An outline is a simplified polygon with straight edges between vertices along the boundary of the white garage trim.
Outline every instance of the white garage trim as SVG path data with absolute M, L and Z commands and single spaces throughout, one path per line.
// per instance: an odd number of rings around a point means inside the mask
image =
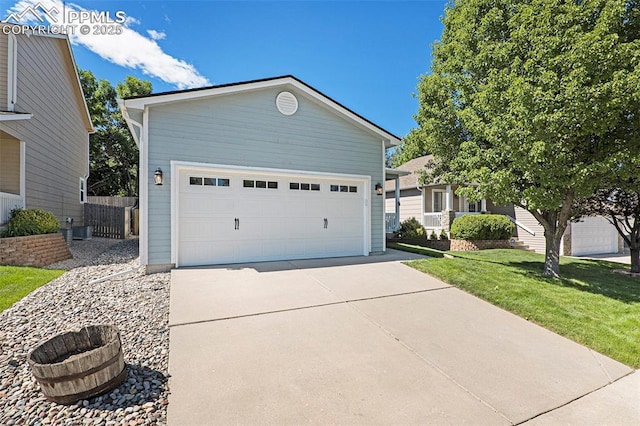
M 176 267 L 180 266 L 180 255 L 179 251 L 180 241 L 180 175 L 182 171 L 197 171 L 209 173 L 228 172 L 254 174 L 264 176 L 272 176 L 292 178 L 301 177 L 312 177 L 330 179 L 342 179 L 361 182 L 363 186 L 362 224 L 363 228 L 363 250 L 362 255 L 368 255 L 371 250 L 371 183 L 371 176 L 357 175 L 297 170 L 239 166 L 179 161 L 171 160 L 171 261 Z
M 139 146 L 140 166 L 139 178 L 140 186 L 139 226 L 140 265 L 148 265 L 148 230 L 149 226 L 148 217 L 149 190 L 148 157 L 148 127 L 149 111 L 146 107 L 143 112 L 143 125 L 141 131 L 141 138 Z

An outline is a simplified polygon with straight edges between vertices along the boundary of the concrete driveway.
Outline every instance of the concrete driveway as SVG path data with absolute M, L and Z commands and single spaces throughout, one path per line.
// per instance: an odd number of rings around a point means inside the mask
M 399 260 L 418 256 L 393 251 L 385 256 L 264 263 L 194 269 L 181 269 L 172 271 L 170 318 L 170 391 L 168 419 L 170 425 L 258 424 L 516 424 L 529 421 L 538 424 L 566 423 L 585 424 L 637 424 L 640 420 L 637 393 L 640 388 L 640 377 L 626 366 L 495 307 L 431 277 L 401 264 Z

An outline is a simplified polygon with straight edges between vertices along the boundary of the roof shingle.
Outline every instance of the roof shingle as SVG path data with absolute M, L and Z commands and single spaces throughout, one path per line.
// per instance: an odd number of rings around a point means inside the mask
M 427 155 L 410 160 L 395 169 L 397 170 L 412 172 L 410 174 L 399 178 L 399 183 L 400 189 L 408 189 L 417 188 L 419 184 L 419 179 L 420 175 L 416 171 L 422 170 L 426 170 L 426 166 L 427 162 L 433 159 L 433 155 Z M 385 182 L 385 191 L 395 191 L 395 184 L 393 180 Z

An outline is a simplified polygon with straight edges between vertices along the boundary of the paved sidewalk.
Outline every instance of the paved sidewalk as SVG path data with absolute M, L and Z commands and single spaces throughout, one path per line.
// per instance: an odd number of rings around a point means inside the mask
M 540 416 L 524 424 L 527 425 L 557 425 L 561 424 L 570 425 L 591 425 L 595 426 L 608 425 L 640 425 L 640 370 L 629 375 L 622 378 L 610 385 L 606 386 L 567 405 Z
M 517 424 L 531 420 L 532 424 L 572 423 L 583 424 L 591 419 L 612 419 L 617 424 L 639 424 L 637 378 L 630 368 L 397 262 L 410 255 L 392 251 L 392 256 L 277 262 L 196 269 L 181 269 L 172 271 L 170 319 L 170 391 L 168 418 L 170 425 L 331 423 L 336 424 Z M 584 418 L 583 403 L 594 413 Z M 620 415 L 607 417 L 614 408 Z

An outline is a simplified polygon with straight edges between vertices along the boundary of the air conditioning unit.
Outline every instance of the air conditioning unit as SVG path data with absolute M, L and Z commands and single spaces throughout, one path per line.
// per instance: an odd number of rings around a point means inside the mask
M 88 240 L 92 238 L 92 226 L 74 226 L 73 228 L 72 226 L 73 234 L 73 239 L 76 240 Z

